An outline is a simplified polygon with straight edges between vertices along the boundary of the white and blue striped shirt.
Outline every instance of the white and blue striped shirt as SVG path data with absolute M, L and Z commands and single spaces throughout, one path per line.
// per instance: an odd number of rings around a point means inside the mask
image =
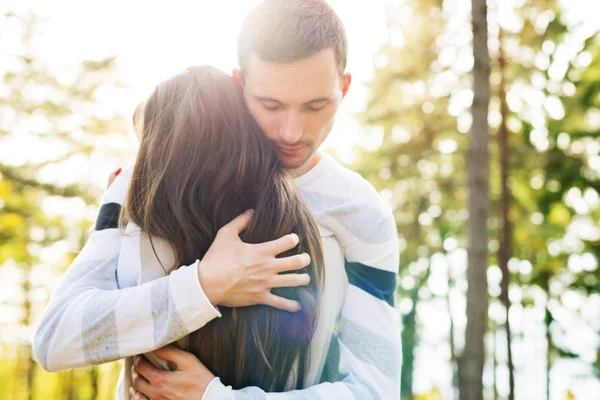
M 398 316 L 393 304 L 399 260 L 398 239 L 392 214 L 374 188 L 359 175 L 339 165 L 324 153 L 322 158 L 314 168 L 294 180 L 303 199 L 317 219 L 324 241 L 326 285 L 321 312 L 330 317 L 320 319 L 310 352 L 317 354 L 307 375 L 306 388 L 282 393 L 267 393 L 256 387 L 234 390 L 214 380 L 203 398 L 209 400 L 273 399 L 282 400 L 321 399 L 368 399 L 397 400 L 400 394 L 401 347 Z M 167 276 L 137 285 L 139 270 L 143 264 L 134 252 L 123 251 L 123 233 L 116 224 L 120 206 L 124 201 L 131 169 L 126 167 L 104 195 L 97 223 L 86 244 L 67 272 L 43 316 L 34 338 L 34 354 L 44 369 L 54 371 L 103 363 L 154 350 L 186 336 L 220 315 L 207 299 L 198 281 L 196 264 L 179 268 Z M 337 286 L 328 284 L 329 279 L 338 280 Z

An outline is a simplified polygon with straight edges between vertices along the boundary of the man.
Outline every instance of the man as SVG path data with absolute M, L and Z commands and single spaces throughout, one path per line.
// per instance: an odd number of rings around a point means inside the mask
M 345 72 L 347 53 L 346 35 L 339 18 L 323 0 L 265 0 L 250 12 L 240 32 L 238 42 L 239 70 L 233 75 L 242 86 L 249 109 L 273 145 L 283 166 L 292 172 L 303 198 L 323 228 L 333 233 L 344 251 L 349 287 L 319 384 L 306 389 L 279 394 L 266 393 L 258 388 L 236 390 L 226 387 L 192 355 L 170 347 L 158 350 L 156 354 L 178 366 L 176 371 L 159 371 L 142 359 L 135 366 L 132 395 L 137 398 L 200 399 L 272 398 L 277 399 L 398 399 L 401 358 L 397 317 L 393 304 L 398 264 L 398 244 L 393 217 L 373 188 L 359 176 L 340 166 L 317 150 L 332 129 L 337 110 L 350 85 L 351 76 Z M 266 304 L 291 311 L 297 310 L 297 304 L 270 294 L 269 276 L 256 277 L 280 252 L 295 246 L 294 237 L 288 236 L 269 244 L 249 245 L 241 242 L 237 234 L 244 228 L 248 216 L 240 216 L 222 230 L 202 261 L 180 269 L 155 283 L 120 290 L 108 266 L 115 264 L 118 251 L 116 223 L 111 216 L 122 201 L 124 181 L 117 179 L 105 197 L 94 240 L 105 241 L 104 255 L 83 255 L 78 268 L 58 291 L 41 324 L 34 343 L 35 354 L 45 369 L 58 369 L 105 361 L 154 349 L 141 349 L 121 338 L 147 334 L 141 328 L 149 323 L 132 313 L 122 316 L 128 308 L 138 307 L 157 298 L 169 305 L 156 308 L 163 313 L 160 334 L 155 333 L 154 348 L 161 347 L 201 327 L 220 313 L 212 305 L 241 306 L 255 304 Z M 69 355 L 69 363 L 62 363 L 60 355 L 80 345 L 83 349 L 79 364 L 73 361 L 78 355 Z M 76 313 L 81 314 L 82 331 L 68 332 Z M 291 263 L 289 269 L 299 269 L 305 265 Z

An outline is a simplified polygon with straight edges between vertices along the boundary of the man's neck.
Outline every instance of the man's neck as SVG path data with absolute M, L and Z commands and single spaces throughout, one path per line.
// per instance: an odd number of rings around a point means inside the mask
M 309 160 L 299 167 L 294 169 L 289 169 L 287 170 L 293 178 L 297 178 L 307 173 L 318 164 L 322 157 L 322 154 L 317 150 L 309 159 Z

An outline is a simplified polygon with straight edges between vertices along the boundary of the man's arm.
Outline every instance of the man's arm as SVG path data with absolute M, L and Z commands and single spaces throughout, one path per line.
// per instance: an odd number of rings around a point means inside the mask
M 304 268 L 306 260 L 300 256 L 276 259 L 275 255 L 295 246 L 297 242 L 291 234 L 270 243 L 249 245 L 240 241 L 239 233 L 250 220 L 249 214 L 242 215 L 220 230 L 218 236 L 202 261 L 180 268 L 167 276 L 139 286 L 119 289 L 116 273 L 122 237 L 117 225 L 120 207 L 125 198 L 131 168 L 127 168 L 115 180 L 103 197 L 95 231 L 91 232 L 88 241 L 66 273 L 44 314 L 34 336 L 33 345 L 34 354 L 43 368 L 52 371 L 92 365 L 154 350 L 172 342 L 204 326 L 207 322 L 220 315 L 212 304 L 236 305 L 267 304 L 292 311 L 297 307 L 297 303 L 270 294 L 269 288 L 279 285 L 277 272 Z M 292 285 L 306 284 L 303 274 L 293 274 L 295 282 L 285 282 Z M 201 286 L 210 287 L 211 295 L 206 295 Z M 258 280 L 256 269 L 262 270 Z
M 358 272 L 350 272 L 356 265 L 349 267 L 349 275 L 350 284 L 343 307 L 339 335 L 333 338 L 324 373 L 331 382 L 326 382 L 301 390 L 297 390 L 284 393 L 267 393 L 256 387 L 233 390 L 216 381 L 209 387 L 204 400 L 233 400 L 251 398 L 270 400 L 293 400 L 310 399 L 333 400 L 379 400 L 398 399 L 400 395 L 401 350 L 399 322 L 397 311 L 390 303 L 395 290 L 395 276 L 367 270 Z M 369 291 L 365 291 L 365 285 L 370 285 Z
M 169 276 L 137 287 L 118 289 L 115 275 L 120 237 L 108 232 L 93 232 L 88 242 L 65 276 L 44 315 L 35 334 L 33 348 L 38 361 L 45 370 L 52 371 L 87 366 L 111 361 L 127 356 L 149 351 L 172 342 L 199 328 L 218 315 L 218 311 L 211 305 L 197 282 L 196 264 L 179 269 Z M 104 254 L 100 256 L 97 249 L 102 249 Z M 166 314 L 158 315 L 159 310 Z
M 43 368 L 50 371 L 93 365 L 148 351 L 167 344 L 202 326 L 219 314 L 204 294 L 197 279 L 197 263 L 179 269 L 169 276 L 137 287 L 119 289 L 116 275 L 116 271 L 122 236 L 117 224 L 120 206 L 124 200 L 131 167 L 115 180 L 103 197 L 95 229 L 90 234 L 87 242 L 64 276 L 42 318 L 34 336 L 33 345 L 34 354 Z M 167 314 L 163 316 L 155 315 L 158 308 Z
M 358 290 L 351 287 L 342 311 L 342 325 L 339 335 L 334 335 L 323 375 L 336 382 L 324 382 L 308 388 L 280 393 L 269 393 L 257 387 L 248 387 L 238 390 L 224 385 L 193 355 L 180 349 L 169 347 L 158 350 L 154 353 L 178 366 L 176 371 L 164 371 L 156 368 L 142 358 L 137 359 L 132 372 L 134 390 L 130 393 L 134 399 L 161 398 L 172 400 L 237 400 L 246 399 L 269 400 L 386 400 L 399 398 L 400 352 L 398 328 L 383 334 L 361 328 L 362 323 L 356 321 L 357 317 L 356 308 L 370 307 L 377 304 L 370 314 L 370 322 L 375 330 L 379 327 L 387 328 L 391 325 L 398 326 L 381 319 L 398 320 L 395 311 L 389 312 L 391 307 L 371 300 Z
M 350 284 L 342 309 L 340 326 L 334 332 L 322 379 L 329 381 L 301 390 L 296 390 L 283 393 L 268 393 L 256 386 L 235 390 L 222 384 L 200 361 L 190 354 L 177 349 L 161 350 L 161 356 L 179 366 L 176 372 L 158 370 L 143 360 L 139 361 L 132 373 L 134 377 L 133 387 L 138 391 L 134 393 L 134 398 L 142 398 L 142 394 L 151 398 L 221 400 L 257 399 L 274 400 L 301 400 L 305 399 L 338 400 L 398 399 L 400 394 L 401 345 L 398 315 L 393 305 L 398 265 L 398 245 L 395 223 L 390 213 L 382 212 L 378 218 L 370 218 L 369 230 L 361 241 L 352 235 L 337 237 L 349 257 L 357 256 L 362 260 L 378 267 L 370 267 L 356 261 L 346 261 L 346 268 Z M 367 242 L 369 249 L 360 249 Z
M 400 398 L 400 379 L 402 359 L 399 319 L 394 303 L 399 263 L 399 252 L 397 231 L 392 213 L 372 187 L 364 181 L 361 194 L 349 202 L 338 200 L 332 201 L 333 206 L 318 223 L 332 231 L 342 247 L 346 261 L 349 286 L 342 310 L 338 336 L 334 336 L 323 374 L 330 383 L 322 383 L 306 389 L 281 393 L 267 393 L 257 388 L 247 388 L 237 391 L 229 389 L 216 380 L 208 389 L 205 400 L 243 399 L 245 394 L 256 394 L 257 399 L 288 400 L 310 398 L 326 400 L 333 399 L 354 399 L 358 400 L 375 399 L 387 400 Z M 304 192 L 305 198 L 310 203 L 311 197 Z M 319 194 L 316 198 L 322 201 L 323 195 Z M 232 395 L 226 398 L 228 390 Z

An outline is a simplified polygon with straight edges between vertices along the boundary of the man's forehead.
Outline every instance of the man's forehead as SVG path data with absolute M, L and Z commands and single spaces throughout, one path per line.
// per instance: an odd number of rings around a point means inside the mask
M 251 55 L 245 72 L 244 87 L 253 96 L 272 98 L 284 102 L 306 102 L 325 97 L 335 97 L 340 90 L 340 83 L 333 53 L 328 55 L 326 50 L 308 58 L 288 63 L 270 62 L 263 61 L 255 54 Z

